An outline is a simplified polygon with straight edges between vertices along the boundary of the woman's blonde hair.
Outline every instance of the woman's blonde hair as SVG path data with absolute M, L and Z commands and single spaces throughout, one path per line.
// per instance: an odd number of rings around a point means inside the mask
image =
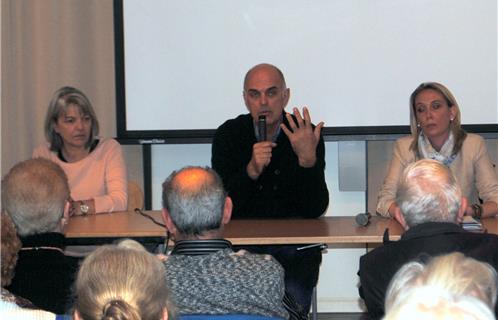
M 81 319 L 87 320 L 108 319 L 132 320 L 149 319 L 162 319 L 163 313 L 167 310 L 169 319 L 174 319 L 175 315 L 174 308 L 170 301 L 169 291 L 167 287 L 164 267 L 158 258 L 146 251 L 138 244 L 130 245 L 129 240 L 124 245 L 105 245 L 97 249 L 86 258 L 80 268 L 75 285 L 75 310 Z
M 418 122 L 416 116 L 416 110 L 415 101 L 418 94 L 425 90 L 430 89 L 440 93 L 443 97 L 449 108 L 454 108 L 455 112 L 455 116 L 450 123 L 450 129 L 454 136 L 455 141 L 452 153 L 453 154 L 459 153 L 466 136 L 466 132 L 461 127 L 461 114 L 459 106 L 454 96 L 449 89 L 442 84 L 435 82 L 423 82 L 413 92 L 410 97 L 410 127 L 413 140 L 409 148 L 416 154 L 418 154 L 418 139 L 421 129 L 418 125 Z
M 71 106 L 77 106 L 81 113 L 90 117 L 92 124 L 90 137 L 86 144 L 86 148 L 90 148 L 94 140 L 99 135 L 99 123 L 93 107 L 87 96 L 81 91 L 72 87 L 67 86 L 59 89 L 54 93 L 49 105 L 46 115 L 44 129 L 46 138 L 50 145 L 50 150 L 55 151 L 59 151 L 63 145 L 62 137 L 55 131 L 55 127 L 60 116 L 66 113 L 68 108 Z
M 421 319 L 428 320 L 494 320 L 496 319 L 492 310 L 481 300 L 471 296 L 461 295 L 457 295 L 433 286 L 423 286 L 410 291 L 410 293 L 403 302 L 396 305 L 387 312 L 383 320 L 417 320 Z
M 472 296 L 479 299 L 492 309 L 495 307 L 497 296 L 497 285 L 498 277 L 495 269 L 487 263 L 476 260 L 458 252 L 453 253 L 433 258 L 427 265 L 419 262 L 411 262 L 404 265 L 395 275 L 391 281 L 386 294 L 385 307 L 386 313 L 397 304 L 403 303 L 413 289 L 423 286 L 428 286 L 446 291 L 458 296 Z

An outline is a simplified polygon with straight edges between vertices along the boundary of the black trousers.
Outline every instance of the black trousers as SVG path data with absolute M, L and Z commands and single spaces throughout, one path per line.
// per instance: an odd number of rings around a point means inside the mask
M 234 246 L 234 250 L 244 249 L 253 253 L 264 254 L 268 254 L 272 256 L 281 264 L 285 271 L 285 282 L 286 292 L 291 295 L 307 314 L 309 312 L 313 290 L 317 283 L 319 275 L 319 270 L 322 258 L 321 248 L 316 247 L 300 250 L 296 249 L 306 245 L 260 245 L 258 246 Z

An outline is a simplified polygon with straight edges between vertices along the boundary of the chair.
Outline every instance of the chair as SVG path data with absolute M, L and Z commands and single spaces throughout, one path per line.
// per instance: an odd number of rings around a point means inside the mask
M 144 207 L 144 194 L 141 188 L 136 181 L 128 181 L 128 204 L 127 209 L 128 211 L 132 211 L 136 208 L 143 209 Z

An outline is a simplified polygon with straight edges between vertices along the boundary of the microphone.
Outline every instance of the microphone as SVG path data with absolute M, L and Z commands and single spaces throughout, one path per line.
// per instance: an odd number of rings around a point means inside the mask
M 265 141 L 267 140 L 266 123 L 266 116 L 264 115 L 260 115 L 258 119 L 258 133 L 259 137 L 258 138 L 258 142 Z
M 362 226 L 364 227 L 368 225 L 370 221 L 371 215 L 368 211 L 367 213 L 360 213 L 355 216 L 355 221 L 358 226 Z

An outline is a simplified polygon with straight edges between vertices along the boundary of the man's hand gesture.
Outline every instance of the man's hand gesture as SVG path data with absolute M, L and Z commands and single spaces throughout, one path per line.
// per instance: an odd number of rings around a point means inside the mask
M 290 128 L 288 128 L 283 124 L 281 124 L 281 128 L 287 136 L 291 144 L 294 151 L 298 157 L 300 166 L 307 168 L 315 166 L 316 160 L 316 150 L 320 137 L 320 133 L 324 123 L 321 122 L 313 129 L 310 115 L 307 107 L 303 107 L 303 115 L 302 117 L 297 108 L 293 108 L 293 113 L 296 119 L 295 122 L 291 115 L 289 112 L 286 115 Z

